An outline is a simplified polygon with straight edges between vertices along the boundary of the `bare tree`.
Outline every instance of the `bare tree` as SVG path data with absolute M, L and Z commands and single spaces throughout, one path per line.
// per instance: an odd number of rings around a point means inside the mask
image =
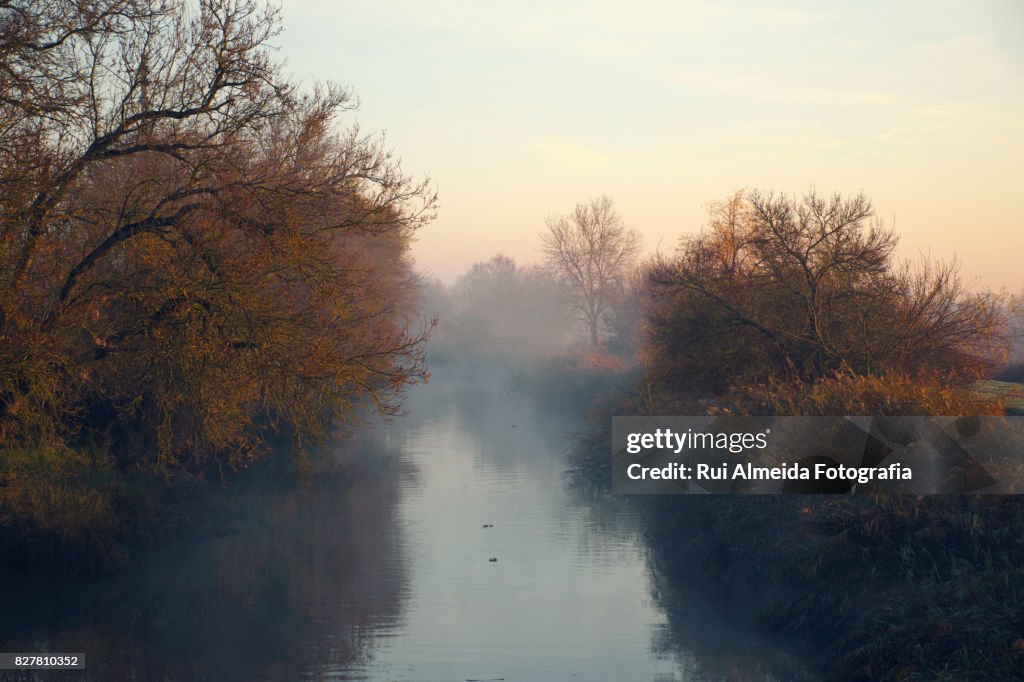
M 547 266 L 561 279 L 567 282 L 573 291 L 572 305 L 588 329 L 592 346 L 598 346 L 602 321 L 640 252 L 642 237 L 634 230 L 627 230 L 608 196 L 593 197 L 588 203 L 579 203 L 570 215 L 547 219 L 547 231 L 541 233 L 542 250 Z
M 682 240 L 676 257 L 658 262 L 647 270 L 654 298 L 647 319 L 648 349 L 666 379 L 708 390 L 758 383 L 781 377 L 810 382 L 840 372 L 864 377 L 888 372 L 960 374 L 973 377 L 989 369 L 1002 343 L 1002 321 L 993 296 L 966 292 L 953 265 L 925 261 L 915 266 L 893 263 L 897 236 L 878 222 L 866 196 L 824 198 L 812 193 L 800 200 L 757 192 L 746 195 L 740 193 L 713 206 L 708 231 Z

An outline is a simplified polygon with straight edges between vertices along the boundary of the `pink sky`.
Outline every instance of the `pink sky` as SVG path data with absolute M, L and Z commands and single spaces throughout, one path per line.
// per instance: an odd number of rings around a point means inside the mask
M 974 288 L 1024 289 L 1024 215 L 1018 206 L 1024 195 L 1024 5 L 1016 0 L 984 2 L 745 2 L 678 1 L 503 2 L 383 0 L 373 3 L 292 0 L 285 4 L 282 54 L 297 77 L 350 84 L 362 103 L 356 118 L 364 130 L 383 130 L 408 174 L 433 178 L 442 199 L 438 219 L 422 231 L 413 252 L 421 268 L 446 280 L 500 251 L 525 264 L 537 260 L 538 235 L 548 215 L 565 212 L 594 194 L 611 195 L 627 224 L 644 234 L 647 252 L 671 250 L 681 234 L 701 229 L 708 204 L 743 186 L 800 195 L 812 187 L 823 193 L 865 191 L 882 219 L 900 233 L 902 255 L 959 259 L 964 277 Z

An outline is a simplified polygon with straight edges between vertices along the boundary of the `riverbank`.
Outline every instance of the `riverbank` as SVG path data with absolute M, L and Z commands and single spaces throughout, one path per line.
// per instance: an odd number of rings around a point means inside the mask
M 0 572 L 84 576 L 116 572 L 130 566 L 138 554 L 181 538 L 204 534 L 216 526 L 218 499 L 226 486 L 259 479 L 296 480 L 300 477 L 289 432 L 265 432 L 266 456 L 239 470 L 217 460 L 192 471 L 181 467 L 121 467 L 109 449 L 93 445 L 49 451 L 0 447 Z M 432 363 L 437 370 L 483 387 L 497 387 L 500 393 L 520 392 L 533 396 L 551 409 L 577 418 L 592 405 L 595 396 L 616 392 L 618 384 L 629 384 L 627 369 L 604 355 L 598 360 L 580 355 L 566 355 L 532 363 L 503 361 L 495 357 L 436 358 Z M 314 463 L 323 464 L 325 459 L 312 452 Z
M 765 633 L 793 645 L 828 680 L 1024 680 L 1024 500 L 1015 496 L 711 496 L 634 496 L 631 501 L 641 510 L 653 564 L 671 586 L 700 575 L 704 588 L 729 609 Z M 609 486 L 611 415 L 640 410 L 611 403 L 595 413 L 590 428 L 579 440 L 572 466 L 577 485 L 599 487 Z
M 484 383 L 478 369 L 460 377 L 439 369 L 431 382 L 410 392 L 406 416 L 354 429 L 344 443 L 330 452 L 344 467 L 333 474 L 315 475 L 308 489 L 268 477 L 246 475 L 212 497 L 231 517 L 213 533 L 155 548 L 128 571 L 90 581 L 24 578 L 2 582 L 7 619 L 0 619 L 0 649 L 35 652 L 47 646 L 88 653 L 81 680 L 162 679 L 217 680 L 345 679 L 403 681 L 504 678 L 524 682 L 706 679 L 715 682 L 742 679 L 800 680 L 776 651 L 685 581 L 678 595 L 687 608 L 690 631 L 673 637 L 636 514 L 621 497 L 583 497 L 564 485 L 565 452 L 580 424 L 579 411 L 565 412 L 501 383 Z
M 883 498 L 841 496 L 813 497 L 692 497 L 648 499 L 643 501 L 653 559 L 670 574 L 691 575 L 695 556 L 708 586 L 729 608 L 753 609 L 752 620 L 765 631 L 793 638 L 827 680 L 1015 680 L 1024 676 L 1024 610 L 1024 504 L 1010 496 Z
M 0 500 L 0 573 L 84 577 L 115 573 L 131 567 L 140 555 L 178 540 L 215 533 L 222 518 L 222 499 L 225 487 L 271 479 L 283 484 L 297 484 L 301 474 L 290 455 L 288 438 L 278 438 L 269 449 L 269 456 L 243 469 L 208 467 L 198 471 L 168 470 L 161 474 L 150 470 L 118 471 L 110 457 L 98 449 L 70 451 L 48 457 L 37 452 L 0 450 L 0 482 L 4 486 Z
M 135 550 L 166 539 L 179 529 L 181 512 L 203 483 L 199 478 L 184 475 L 161 477 L 151 473 L 118 471 L 105 454 L 93 449 L 55 453 L 7 449 L 0 452 L 0 571 L 11 573 L 86 575 L 112 571 L 128 563 Z

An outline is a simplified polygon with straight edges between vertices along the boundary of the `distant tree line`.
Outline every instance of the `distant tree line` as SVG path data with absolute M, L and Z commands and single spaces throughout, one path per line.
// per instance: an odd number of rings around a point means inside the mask
M 424 311 L 439 318 L 429 348 L 433 359 L 486 359 L 498 362 L 520 362 L 557 354 L 575 342 L 576 333 L 566 313 L 567 290 L 542 268 L 520 265 L 508 256 L 497 254 L 489 260 L 475 263 L 449 287 L 437 281 L 427 286 L 424 298 Z
M 594 197 L 565 215 L 549 218 L 541 237 L 541 267 L 524 269 L 503 255 L 473 266 L 447 291 L 441 344 L 456 342 L 464 352 L 531 358 L 561 354 L 590 355 L 589 367 L 635 365 L 642 373 L 642 391 L 655 411 L 675 402 L 677 411 L 838 412 L 845 414 L 999 412 L 999 404 L 984 400 L 972 387 L 1004 366 L 1014 333 L 1008 322 L 1021 303 L 1003 296 L 966 290 L 954 264 L 931 261 L 903 262 L 896 258 L 897 235 L 879 222 L 867 196 L 821 196 L 814 192 L 800 198 L 754 191 L 738 192 L 710 207 L 709 220 L 702 232 L 683 236 L 675 252 L 639 260 L 640 235 L 626 228 L 609 197 Z
M 549 218 L 541 236 L 540 265 L 523 266 L 501 253 L 488 260 L 474 264 L 449 287 L 437 280 L 426 288 L 425 311 L 438 317 L 440 322 L 431 344 L 434 358 L 457 356 L 519 361 L 570 357 L 574 353 L 609 353 L 621 357 L 631 356 L 636 350 L 641 312 L 635 305 L 640 281 L 636 265 L 641 242 L 638 232 L 626 229 L 610 198 L 601 196 L 579 204 L 567 215 Z

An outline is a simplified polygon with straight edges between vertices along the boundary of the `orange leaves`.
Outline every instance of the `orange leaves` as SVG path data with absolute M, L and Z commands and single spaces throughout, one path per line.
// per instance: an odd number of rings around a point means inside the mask
M 735 393 L 763 406 L 768 400 L 746 387 L 770 383 L 790 385 L 777 396 L 785 404 L 799 391 L 802 396 L 791 408 L 822 414 L 842 403 L 846 415 L 870 410 L 873 405 L 889 413 L 910 406 L 933 411 L 966 408 L 964 386 L 988 370 L 999 357 L 1005 319 L 993 296 L 967 293 L 957 276 L 955 265 L 924 261 L 914 266 L 897 264 L 893 257 L 897 236 L 877 222 L 867 197 L 819 197 L 813 192 L 801 199 L 756 193 L 735 195 L 712 206 L 708 231 L 683 239 L 675 257 L 655 260 L 647 269 L 649 294 L 645 351 L 653 378 L 670 391 L 692 391 L 699 395 Z M 803 386 L 846 375 L 866 379 L 855 388 L 847 383 L 810 393 Z M 885 376 L 885 388 L 869 378 Z
M 1001 402 L 977 393 L 969 388 L 951 382 L 950 377 L 933 374 L 914 376 L 894 372 L 881 375 L 861 376 L 842 372 L 810 384 L 793 381 L 777 381 L 772 383 L 765 404 L 772 413 L 787 415 L 891 415 L 895 416 L 926 415 L 1001 415 L 1005 412 Z
M 411 182 L 380 138 L 337 128 L 335 119 L 351 106 L 351 92 L 329 84 L 299 98 L 266 48 L 279 27 L 277 13 L 258 13 L 253 4 L 212 0 L 193 16 L 183 6 L 169 5 L 155 24 L 146 3 L 116 3 L 116 20 L 96 27 L 95 50 L 83 50 L 77 30 L 41 62 L 37 53 L 24 54 L 24 68 L 68 87 L 68 98 L 52 100 L 46 115 L 13 105 L 0 111 L 5 129 L 19 133 L 18 164 L 0 152 L 0 180 L 13 190 L 0 194 L 0 434 L 20 445 L 63 445 L 76 433 L 130 432 L 103 445 L 118 451 L 120 462 L 198 469 L 225 452 L 240 465 L 256 456 L 265 424 L 284 423 L 312 439 L 324 435 L 333 419 L 348 419 L 361 401 L 396 410 L 403 386 L 422 371 L 422 345 L 427 331 L 407 327 L 415 286 L 406 252 L 414 231 L 428 221 L 437 200 L 428 182 Z M 43 8 L 25 12 L 26 22 L 55 20 L 75 27 L 88 16 L 53 17 Z M 0 73 L 0 95 L 19 86 Z

